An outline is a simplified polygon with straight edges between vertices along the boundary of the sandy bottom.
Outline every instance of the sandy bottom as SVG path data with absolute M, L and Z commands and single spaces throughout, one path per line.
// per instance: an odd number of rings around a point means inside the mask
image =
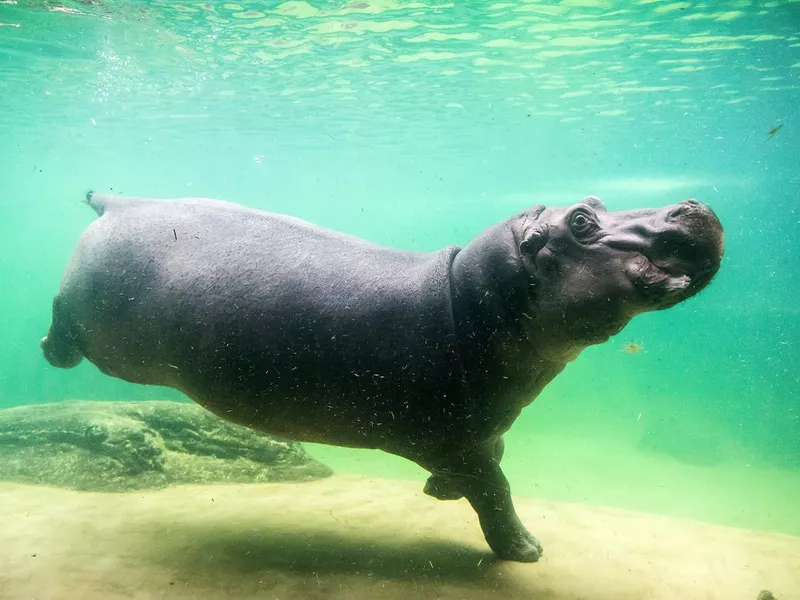
M 535 565 L 495 561 L 484 543 L 474 513 L 465 501 L 439 502 L 420 493 L 421 483 L 339 475 L 314 483 L 219 486 L 184 486 L 148 493 L 102 494 L 1 483 L 0 596 L 3 600 L 32 599 L 257 599 L 496 598 L 624 600 L 755 599 L 761 589 L 770 589 L 778 600 L 800 600 L 800 538 L 749 531 L 669 517 L 559 502 L 518 500 L 519 514 L 545 545 L 545 556 Z

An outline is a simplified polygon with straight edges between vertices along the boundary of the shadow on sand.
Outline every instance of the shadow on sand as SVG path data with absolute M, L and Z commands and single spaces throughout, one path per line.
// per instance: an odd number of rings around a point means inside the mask
M 171 542 L 157 545 L 159 555 L 153 558 L 193 577 L 200 573 L 210 576 L 231 577 L 254 574 L 265 571 L 277 571 L 300 574 L 330 574 L 366 576 L 393 580 L 472 581 L 484 578 L 497 561 L 493 554 L 453 542 L 434 540 L 395 540 L 326 531 L 298 531 L 269 528 L 238 530 L 212 525 L 182 526 L 170 532 Z

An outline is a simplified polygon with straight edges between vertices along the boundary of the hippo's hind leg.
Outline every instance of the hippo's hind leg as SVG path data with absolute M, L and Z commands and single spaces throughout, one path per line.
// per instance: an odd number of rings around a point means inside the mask
M 458 482 L 441 472 L 434 472 L 428 479 L 424 487 L 424 493 L 440 500 L 457 500 L 463 498 L 464 494 L 458 485 Z M 504 442 L 501 436 L 494 444 L 493 449 L 495 460 L 499 463 L 502 458 L 504 451 Z
M 471 453 L 466 453 L 437 462 L 430 470 L 437 475 L 445 475 L 449 481 L 448 485 L 457 486 L 463 493 L 478 515 L 480 524 L 487 543 L 500 559 L 524 562 L 536 562 L 543 552 L 541 544 L 525 527 L 517 516 L 513 503 L 509 483 L 500 469 L 499 462 L 491 451 L 479 449 Z
M 53 300 L 52 313 L 52 322 L 47 335 L 39 341 L 45 357 L 53 366 L 61 368 L 70 368 L 76 366 L 83 359 L 83 353 L 78 345 L 79 341 L 76 328 L 69 312 L 65 307 L 63 299 L 57 294 Z

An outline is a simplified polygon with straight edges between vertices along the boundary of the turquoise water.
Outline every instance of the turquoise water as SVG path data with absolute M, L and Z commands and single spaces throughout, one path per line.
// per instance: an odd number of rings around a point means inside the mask
M 100 1 L 0 2 L 0 275 L 1 282 L 0 407 L 75 399 L 180 399 L 170 390 L 139 387 L 105 377 L 87 363 L 66 372 L 49 367 L 37 346 L 50 321 L 50 302 L 78 235 L 95 215 L 81 203 L 87 189 L 154 197 L 208 196 L 293 215 L 394 247 L 421 250 L 466 243 L 483 228 L 535 203 L 569 204 L 588 194 L 598 195 L 612 210 L 663 205 L 691 196 L 712 205 L 727 229 L 724 267 L 708 290 L 675 309 L 637 317 L 618 337 L 584 352 L 523 414 L 510 434 L 504 466 L 516 494 L 616 506 L 800 535 L 796 498 L 800 492 L 800 279 L 799 190 L 800 182 L 800 2 L 644 2 L 623 4 L 602 1 L 462 3 L 436 2 L 193 3 Z M 311 447 L 311 452 L 338 470 L 424 480 L 416 467 L 380 454 Z M 625 352 L 628 342 L 641 343 L 643 352 Z

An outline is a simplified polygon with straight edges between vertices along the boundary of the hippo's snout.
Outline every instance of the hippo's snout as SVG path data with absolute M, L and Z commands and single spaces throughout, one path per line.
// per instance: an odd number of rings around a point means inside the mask
M 645 252 L 649 263 L 648 268 L 639 271 L 645 275 L 640 281 L 646 289 L 664 283 L 680 281 L 683 285 L 669 285 L 662 291 L 667 292 L 659 308 L 669 307 L 697 293 L 709 284 L 719 269 L 724 250 L 724 239 L 722 225 L 711 208 L 693 199 L 689 199 L 664 209 L 660 219 L 656 217 L 654 226 L 650 230 L 652 237 Z
M 680 258 L 686 265 L 689 271 L 709 272 L 712 278 L 719 268 L 724 251 L 724 237 L 722 225 L 716 215 L 710 207 L 693 199 L 689 199 L 682 202 L 670 210 L 669 220 L 677 226 L 677 230 L 669 229 L 663 233 L 667 243 L 671 247 L 674 255 Z

